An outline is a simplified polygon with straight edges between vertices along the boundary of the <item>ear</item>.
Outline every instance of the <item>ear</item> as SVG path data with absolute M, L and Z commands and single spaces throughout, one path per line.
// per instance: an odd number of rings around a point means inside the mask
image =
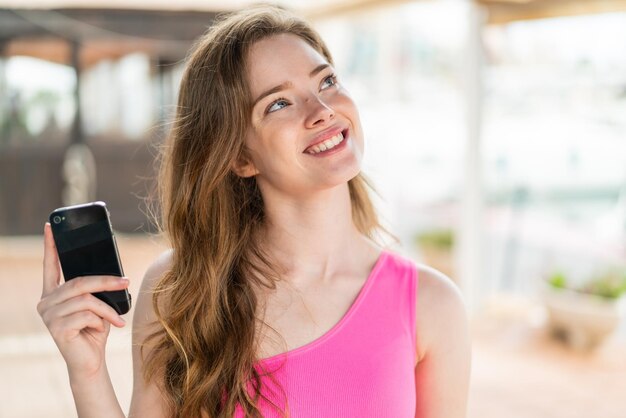
M 231 165 L 231 169 L 234 173 L 240 177 L 246 178 L 254 176 L 259 173 L 259 172 L 252 161 L 247 150 L 244 150 L 240 156 Z

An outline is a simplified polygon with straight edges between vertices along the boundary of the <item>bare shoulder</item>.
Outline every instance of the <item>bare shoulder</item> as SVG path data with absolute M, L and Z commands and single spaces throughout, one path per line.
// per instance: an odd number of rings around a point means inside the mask
M 145 290 L 151 289 L 162 276 L 166 272 L 171 268 L 173 260 L 173 249 L 169 249 L 162 252 L 150 265 L 146 271 L 142 284 L 142 288 L 145 288 Z
M 151 264 L 146 271 L 144 275 L 137 300 L 133 321 L 134 327 L 143 325 L 155 319 L 152 307 L 152 297 L 153 291 L 159 279 L 171 268 L 173 255 L 173 250 L 169 249 L 160 254 Z
M 418 359 L 423 359 L 427 351 L 436 345 L 438 341 L 445 340 L 448 333 L 465 332 L 467 325 L 467 315 L 465 303 L 460 289 L 448 276 L 433 268 L 423 264 L 417 263 L 418 275 L 417 298 L 417 339 Z
M 417 340 L 418 360 L 415 370 L 416 394 L 416 417 L 429 418 L 466 418 L 468 394 L 471 369 L 471 344 L 465 305 L 460 291 L 452 280 L 440 272 L 428 266 L 418 265 L 418 273 Z

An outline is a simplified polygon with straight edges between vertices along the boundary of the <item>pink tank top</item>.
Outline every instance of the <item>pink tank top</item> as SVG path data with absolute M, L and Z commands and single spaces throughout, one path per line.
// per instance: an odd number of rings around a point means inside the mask
M 262 376 L 262 394 L 284 410 L 287 402 L 290 418 L 344 418 L 348 417 L 405 418 L 414 417 L 416 408 L 415 365 L 417 360 L 416 349 L 416 289 L 418 278 L 416 265 L 410 260 L 385 249 L 380 255 L 356 299 L 342 319 L 325 334 L 308 344 L 281 354 L 259 361 L 255 366 Z M 280 416 L 267 400 L 261 398 L 258 404 L 265 418 L 272 418 Z M 237 410 L 234 417 L 243 418 L 242 410 Z

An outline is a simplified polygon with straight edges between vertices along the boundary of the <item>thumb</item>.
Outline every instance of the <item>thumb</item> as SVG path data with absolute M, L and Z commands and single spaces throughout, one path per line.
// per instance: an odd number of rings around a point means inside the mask
M 44 227 L 44 248 L 43 271 L 43 284 L 42 297 L 45 296 L 54 290 L 60 284 L 60 267 L 56 248 L 53 237 L 50 223 L 46 223 Z

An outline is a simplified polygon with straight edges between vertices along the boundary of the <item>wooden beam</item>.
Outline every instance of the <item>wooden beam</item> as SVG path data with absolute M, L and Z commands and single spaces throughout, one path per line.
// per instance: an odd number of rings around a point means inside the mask
M 351 14 L 358 12 L 380 8 L 387 8 L 401 4 L 423 0 L 341 0 L 343 1 L 325 2 L 321 4 L 314 1 L 312 5 L 298 10 L 301 13 L 308 19 L 313 20 L 318 20 L 326 18 L 335 17 L 340 15 Z
M 215 18 L 215 14 L 210 12 L 174 12 L 150 10 L 80 9 L 34 10 L 0 8 L 0 41 L 4 46 L 2 53 L 4 56 L 25 55 L 64 64 L 70 64 L 70 52 L 68 48 L 68 41 L 75 42 L 81 45 L 80 67 L 84 69 L 103 59 L 116 59 L 132 52 L 144 52 L 172 62 L 182 59 L 194 40 L 207 30 Z
M 478 4 L 482 5 L 488 9 L 488 24 L 501 24 L 516 21 L 549 18 L 563 16 L 569 16 L 604 13 L 611 12 L 626 11 L 626 0 L 473 0 Z M 309 19 L 316 20 L 380 8 L 387 8 L 410 2 L 427 1 L 425 0 L 344 0 L 333 2 L 314 2 L 314 6 L 302 7 L 301 12 Z
M 143 40 L 128 41 L 121 43 L 115 40 L 97 39 L 99 40 L 86 40 L 81 43 L 80 64 L 81 69 L 89 68 L 103 59 L 115 60 L 132 53 L 141 52 L 154 56 L 162 56 L 175 61 L 183 58 L 188 44 L 180 45 L 175 52 L 164 49 L 159 42 Z M 28 56 L 65 65 L 70 65 L 70 50 L 68 41 L 57 37 L 48 37 L 46 38 L 25 38 L 12 40 L 7 42 L 3 52 L 4 56 Z
M 489 13 L 487 24 L 503 24 L 515 21 L 551 18 L 565 16 L 572 16 L 614 12 L 626 11 L 626 0 L 474 0 L 488 8 Z

